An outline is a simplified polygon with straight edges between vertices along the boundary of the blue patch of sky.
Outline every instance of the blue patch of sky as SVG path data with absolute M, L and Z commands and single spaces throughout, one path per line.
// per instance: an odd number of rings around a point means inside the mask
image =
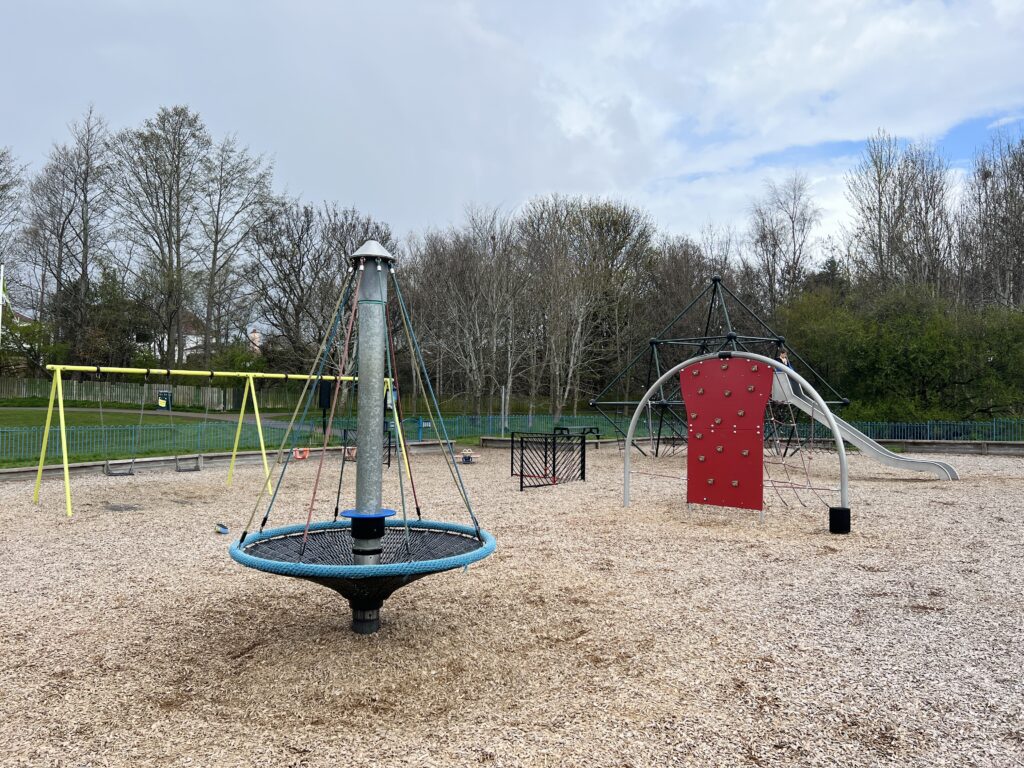
M 1024 126 L 1024 115 L 1018 116 L 1014 112 L 969 119 L 957 124 L 933 142 L 939 150 L 952 164 L 969 163 L 978 151 L 987 146 L 996 129 L 989 126 L 1005 117 L 1016 117 L 1017 119 L 1003 126 L 1003 130 L 1021 130 Z M 753 167 L 776 166 L 786 166 L 799 167 L 841 157 L 857 156 L 863 151 L 866 140 L 829 141 L 807 146 L 794 146 L 757 156 L 752 163 Z M 902 146 L 908 146 L 912 141 L 906 137 L 898 137 Z
M 864 149 L 865 141 L 861 140 L 844 140 L 823 142 L 815 145 L 793 146 L 757 156 L 752 164 L 754 166 L 790 166 L 797 167 L 821 162 L 837 158 L 857 155 Z
M 939 150 L 953 165 L 968 165 L 979 151 L 986 148 L 994 136 L 1000 131 L 1021 131 L 1024 127 L 1024 115 L 1012 112 L 971 119 L 957 124 L 935 142 Z M 1003 118 L 1013 118 L 1017 118 L 1000 127 L 989 127 Z
M 740 168 L 732 168 L 709 172 L 698 172 L 659 179 L 652 183 L 656 186 L 669 184 L 688 183 L 733 173 L 751 168 L 782 167 L 798 168 L 842 157 L 851 157 L 861 155 L 867 139 L 822 142 L 814 145 L 796 145 L 757 156 Z M 987 147 L 993 136 L 1000 130 L 1015 133 L 1024 133 L 1024 109 L 969 119 L 955 125 L 934 142 L 942 155 L 954 166 L 968 167 L 978 151 Z M 729 131 L 706 134 L 697 141 L 690 137 L 690 146 L 694 149 L 729 142 Z M 905 137 L 899 137 L 899 143 L 904 146 L 909 145 L 911 140 Z M 1003 120 L 1007 121 L 1001 126 L 993 125 Z
M 741 166 L 716 171 L 698 172 L 673 176 L 656 180 L 655 185 L 686 183 L 727 175 L 752 168 L 773 167 L 786 167 L 799 168 L 840 157 L 857 156 L 863 149 L 865 141 L 840 141 L 824 142 L 814 145 L 796 145 L 772 152 L 759 155 Z M 720 141 L 709 142 L 707 146 L 723 143 Z

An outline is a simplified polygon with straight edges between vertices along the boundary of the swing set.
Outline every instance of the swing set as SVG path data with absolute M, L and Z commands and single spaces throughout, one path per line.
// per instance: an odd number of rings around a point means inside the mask
M 97 375 L 142 375 L 147 385 L 151 377 L 160 376 L 166 377 L 169 391 L 171 377 L 203 377 L 212 382 L 214 378 L 240 379 L 244 381 L 243 399 L 239 412 L 226 484 L 231 487 L 242 428 L 250 400 L 258 437 L 265 478 L 269 488 L 271 473 L 267 455 L 255 383 L 257 379 L 306 381 L 311 380 L 357 382 L 356 376 L 313 376 L 305 374 L 191 370 L 74 365 L 47 365 L 53 375 L 33 496 L 34 503 L 39 504 L 39 495 L 55 403 L 58 419 L 64 484 L 66 513 L 69 517 L 73 514 L 63 391 L 63 374 L 79 372 Z M 104 438 L 104 450 L 103 473 L 110 477 L 122 477 L 134 475 L 145 411 L 148 387 L 144 385 L 140 398 L 138 418 L 133 435 L 130 459 L 110 460 L 102 400 L 100 404 L 100 420 Z M 176 472 L 202 471 L 205 446 L 205 427 L 209 417 L 210 397 L 206 396 L 199 450 L 193 454 L 181 454 L 173 419 L 173 398 L 167 399 L 164 409 L 168 411 L 172 437 L 172 446 Z

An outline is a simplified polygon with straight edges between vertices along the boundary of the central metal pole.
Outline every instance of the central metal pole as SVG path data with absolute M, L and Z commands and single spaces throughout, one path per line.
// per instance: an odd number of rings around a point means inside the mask
M 381 509 L 382 491 L 382 468 L 386 331 L 387 265 L 376 259 L 368 259 L 361 267 L 363 271 L 358 296 L 358 345 L 357 360 L 359 380 L 358 389 L 357 452 L 356 510 L 359 515 L 377 515 Z
M 387 337 L 386 312 L 388 272 L 394 257 L 377 242 L 372 240 L 366 242 L 351 258 L 354 267 L 361 271 L 357 303 L 358 321 L 358 395 L 356 508 L 351 515 L 353 563 L 357 565 L 376 565 L 381 563 L 386 517 L 394 513 L 382 509 L 382 467 L 385 408 L 385 361 Z M 381 600 L 352 600 L 353 628 L 357 633 L 370 634 L 378 630 Z

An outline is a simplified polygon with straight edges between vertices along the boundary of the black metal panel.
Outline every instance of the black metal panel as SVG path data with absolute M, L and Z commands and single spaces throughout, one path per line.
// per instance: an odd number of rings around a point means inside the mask
M 511 476 L 519 478 L 520 490 L 585 480 L 586 462 L 586 435 L 535 433 L 513 433 L 511 441 Z

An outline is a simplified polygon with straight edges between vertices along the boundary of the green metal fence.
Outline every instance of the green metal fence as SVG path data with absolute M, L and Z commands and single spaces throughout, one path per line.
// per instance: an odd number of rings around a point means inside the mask
M 938 440 L 961 441 L 1024 441 L 1024 419 L 994 419 L 989 421 L 932 421 L 916 423 L 876 422 L 849 422 L 874 440 Z M 563 416 L 557 420 L 548 415 L 538 416 L 514 415 L 506 418 L 506 435 L 512 431 L 551 432 L 554 426 L 597 427 L 604 437 L 613 437 L 618 434 L 608 421 L 599 415 Z M 501 430 L 500 416 L 486 416 L 458 415 L 444 418 L 445 424 L 452 439 L 485 435 L 498 435 Z M 421 432 L 423 439 L 433 438 L 433 431 L 426 420 L 406 419 L 405 428 L 411 439 Z M 630 419 L 623 417 L 612 417 L 623 434 L 627 431 Z M 827 426 L 815 423 L 815 436 L 824 438 L 830 436 Z M 644 417 L 638 422 L 637 436 L 647 436 L 648 423 Z M 805 431 L 809 426 L 805 421 L 798 426 Z M 656 417 L 652 428 L 657 431 Z
M 854 427 L 876 441 L 905 440 L 938 441 L 1019 442 L 1024 442 L 1024 419 L 994 419 L 989 421 L 933 421 L 913 423 L 862 421 L 848 422 Z M 814 422 L 813 427 L 815 439 L 831 439 L 830 429 L 822 423 Z M 795 426 L 800 437 L 808 437 L 812 425 L 806 420 L 802 420 Z M 786 434 L 791 427 L 783 425 L 781 431 Z
M 231 451 L 237 424 L 223 421 L 190 422 L 163 425 L 73 426 L 66 429 L 69 460 L 109 456 L 192 454 Z M 853 422 L 853 426 L 877 440 L 1024 441 L 1024 419 L 994 419 L 989 421 L 934 421 L 919 423 Z M 550 432 L 555 427 L 598 427 L 603 436 L 615 437 L 615 430 L 600 415 L 564 416 L 557 420 L 547 415 L 514 415 L 506 418 L 505 435 L 513 431 Z M 0 461 L 11 462 L 38 459 L 44 427 L 0 428 Z M 501 434 L 500 416 L 455 415 L 443 418 L 445 430 L 452 440 Z M 427 419 L 414 417 L 403 420 L 403 430 L 407 440 L 433 440 L 440 427 Z M 312 418 L 305 426 L 299 428 L 294 439 L 296 444 L 316 446 L 323 443 L 322 421 Z M 270 418 L 262 422 L 267 449 L 278 448 L 285 434 L 287 420 Z M 259 442 L 255 423 L 244 423 L 239 444 L 239 450 L 258 450 Z M 47 461 L 60 460 L 60 429 L 54 425 L 50 432 L 47 449 Z M 342 429 L 355 429 L 356 419 L 335 419 L 331 446 L 342 445 Z M 828 428 L 815 423 L 815 437 L 829 438 Z M 642 437 L 647 435 L 647 420 L 642 418 L 637 434 Z M 616 418 L 616 423 L 624 433 L 628 426 L 628 419 Z M 798 427 L 804 434 L 810 427 L 804 421 Z
M 209 422 L 159 425 L 73 426 L 66 428 L 69 461 L 110 457 L 230 452 L 234 443 L 236 425 L 226 422 Z M 0 460 L 5 462 L 35 460 L 39 457 L 44 429 L 40 427 L 0 428 Z M 318 421 L 296 431 L 295 444 L 300 446 L 323 445 L 322 425 Z M 279 448 L 286 431 L 287 423 L 270 422 L 263 425 L 264 441 L 268 450 Z M 245 423 L 239 439 L 239 451 L 259 450 L 259 436 L 255 424 Z M 47 443 L 46 462 L 51 463 L 61 460 L 60 427 L 51 427 Z M 330 446 L 342 446 L 342 428 L 355 429 L 355 419 L 349 424 L 339 422 L 331 438 Z

